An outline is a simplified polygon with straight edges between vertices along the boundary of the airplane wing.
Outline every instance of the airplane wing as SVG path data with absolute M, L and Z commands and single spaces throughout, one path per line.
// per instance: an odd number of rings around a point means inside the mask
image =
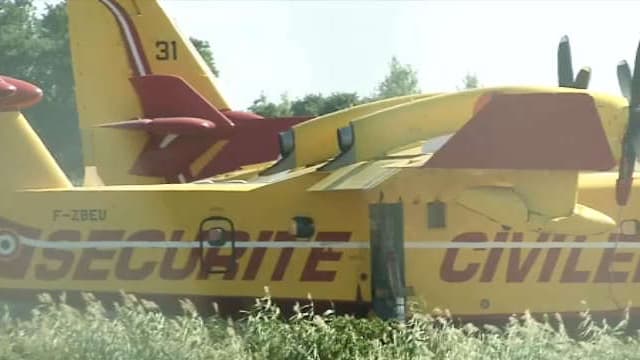
M 310 191 L 352 190 L 366 190 L 374 188 L 399 172 L 400 168 L 386 167 L 389 165 L 394 165 L 402 160 L 381 160 L 370 162 L 362 162 L 346 166 L 333 172 L 328 176 L 308 189 Z
M 280 159 L 270 168 L 262 173 L 266 175 L 299 167 L 317 164 L 323 162 L 328 158 L 334 155 L 339 150 L 339 146 L 333 140 L 335 136 L 335 129 L 345 126 L 352 120 L 397 106 L 440 95 L 437 92 L 428 94 L 419 94 L 396 97 L 363 104 L 324 115 L 294 126 L 286 132 L 280 135 Z
M 522 170 L 515 176 L 514 187 L 484 187 L 465 190 L 456 200 L 459 204 L 500 222 L 525 224 L 544 231 L 601 232 L 615 226 L 615 221 L 605 214 L 577 203 L 578 170 L 604 171 L 613 168 L 616 164 L 592 96 L 582 93 L 560 94 L 497 94 L 425 164 L 423 168 Z
M 365 190 L 374 188 L 405 170 L 418 174 L 429 172 L 446 172 L 451 194 L 449 200 L 505 226 L 547 232 L 560 232 L 570 234 L 585 234 L 605 232 L 615 227 L 615 221 L 606 214 L 578 203 L 577 193 L 579 171 L 607 171 L 616 165 L 603 123 L 593 98 L 588 93 L 544 93 L 492 94 L 454 135 L 435 137 L 426 140 L 438 140 L 440 148 L 434 150 L 429 141 L 421 141 L 411 146 L 404 146 L 373 159 L 353 162 L 358 159 L 357 154 L 349 159 L 342 154 L 327 163 L 321 170 L 331 171 L 330 175 L 311 187 L 309 191 Z M 500 174 L 501 181 L 482 183 L 482 178 Z M 353 133 L 351 139 L 357 143 L 359 133 Z M 347 159 L 346 164 L 339 164 L 340 157 Z M 479 181 L 468 180 L 475 177 Z
M 592 97 L 585 93 L 534 94 L 494 94 L 488 104 L 474 116 L 425 164 L 426 168 L 513 169 L 562 170 L 589 170 L 602 171 L 612 169 L 616 163 L 603 128 L 601 120 Z

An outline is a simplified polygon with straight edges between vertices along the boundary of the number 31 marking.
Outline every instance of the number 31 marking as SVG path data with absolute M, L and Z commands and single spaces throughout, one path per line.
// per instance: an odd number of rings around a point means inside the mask
M 156 59 L 161 61 L 172 60 L 177 60 L 177 50 L 176 41 L 156 41 L 155 45 L 158 52 L 156 55 Z

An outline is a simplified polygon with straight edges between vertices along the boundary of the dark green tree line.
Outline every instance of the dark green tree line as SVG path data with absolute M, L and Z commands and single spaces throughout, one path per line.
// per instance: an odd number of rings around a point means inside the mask
M 319 93 L 312 93 L 292 101 L 285 95 L 281 96 L 281 103 L 274 103 L 269 101 L 263 93 L 248 109 L 266 117 L 289 116 L 318 116 L 344 109 L 356 105 L 397 96 L 415 94 L 420 92 L 418 85 L 417 72 L 409 65 L 400 64 L 396 57 L 392 57 L 387 75 L 376 87 L 371 97 L 360 97 L 357 93 L 345 92 L 335 92 L 326 96 Z

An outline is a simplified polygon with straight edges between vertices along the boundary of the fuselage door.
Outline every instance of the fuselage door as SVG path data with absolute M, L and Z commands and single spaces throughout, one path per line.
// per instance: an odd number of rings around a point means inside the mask
M 369 205 L 370 223 L 372 298 L 373 308 L 378 316 L 384 319 L 396 319 L 403 320 L 405 316 L 405 280 L 403 214 L 403 208 L 402 203 L 386 204 L 381 203 Z

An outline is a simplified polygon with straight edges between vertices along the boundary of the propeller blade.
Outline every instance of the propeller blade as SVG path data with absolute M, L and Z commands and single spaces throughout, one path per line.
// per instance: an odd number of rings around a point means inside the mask
M 630 100 L 631 96 L 631 91 L 632 75 L 628 64 L 625 59 L 618 63 L 617 70 L 617 75 L 620 89 L 624 97 Z
M 639 154 L 640 156 L 640 42 L 636 51 L 633 76 L 626 61 L 618 63 L 618 76 L 620 85 L 623 92 L 629 98 L 628 122 L 622 143 L 622 155 L 620 161 L 618 178 L 616 184 L 616 199 L 619 205 L 624 206 L 627 202 L 632 188 L 634 168 Z M 626 84 L 630 82 L 630 86 Z
M 640 153 L 640 112 L 637 107 L 631 106 L 630 100 L 629 111 L 629 118 L 627 128 L 623 138 L 623 147 L 618 172 L 618 178 L 616 182 L 616 200 L 619 206 L 626 206 L 632 187 L 634 170 L 637 158 Z M 633 99 L 633 92 L 630 97 Z
M 616 201 L 618 206 L 626 206 L 627 204 L 631 189 L 633 178 L 625 179 L 620 178 L 616 180 Z
M 566 35 L 562 37 L 558 47 L 557 59 L 558 61 L 557 65 L 558 67 L 558 81 L 560 87 L 572 87 L 574 84 L 574 80 L 569 39 Z
M 640 101 L 640 42 L 636 51 L 636 53 L 633 74 L 631 85 L 631 94 L 629 103 L 630 111 L 634 110 L 639 105 Z
M 616 201 L 619 206 L 626 206 L 630 193 L 632 185 L 636 154 L 627 133 L 625 136 L 622 155 L 618 170 L 619 174 L 616 183 Z
M 576 77 L 573 87 L 577 89 L 587 89 L 590 81 L 591 73 L 591 68 L 589 67 L 583 67 L 579 72 Z

